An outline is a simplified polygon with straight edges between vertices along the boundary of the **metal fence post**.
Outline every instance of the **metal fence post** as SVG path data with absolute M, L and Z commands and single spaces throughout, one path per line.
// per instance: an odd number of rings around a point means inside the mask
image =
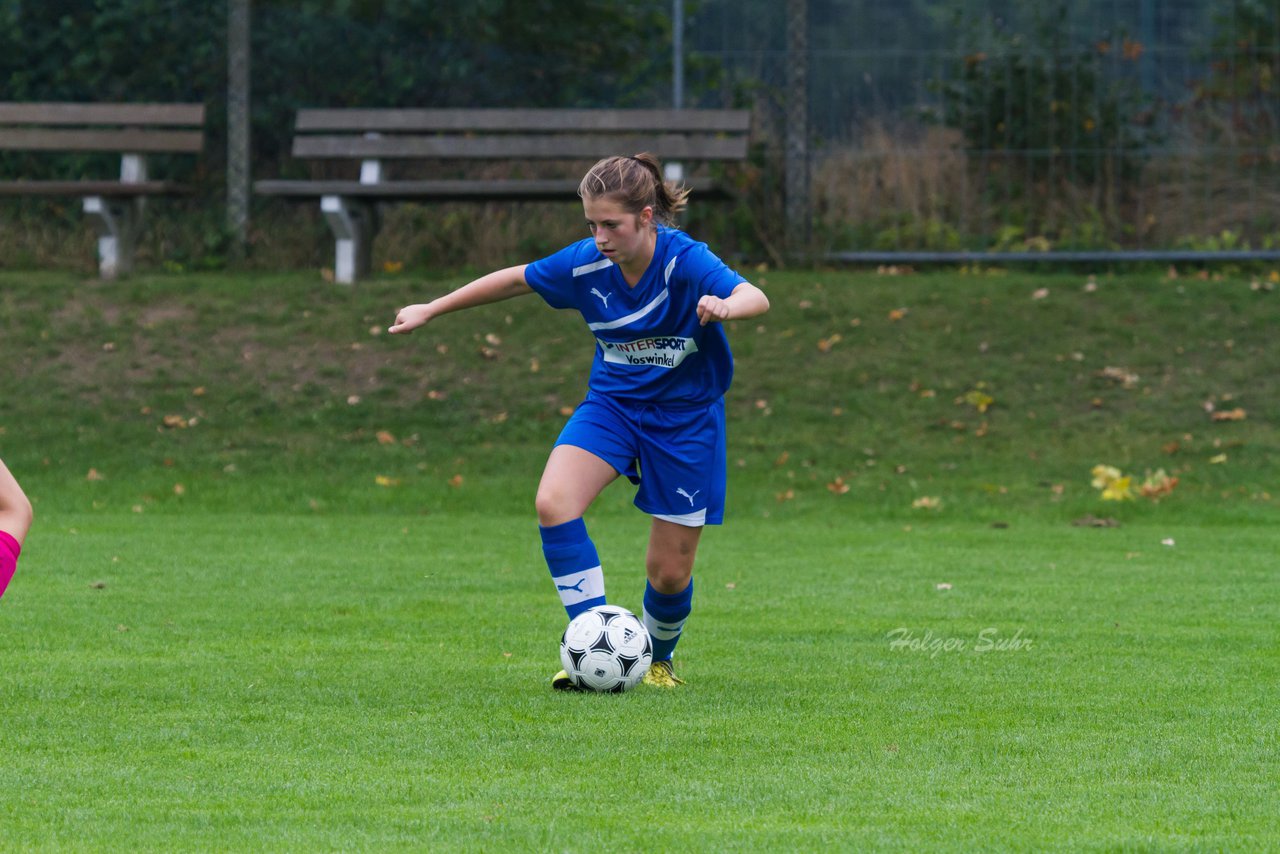
M 250 12 L 251 0 L 228 0 L 228 31 L 227 36 L 228 58 L 227 121 L 227 224 L 231 237 L 231 252 L 236 259 L 245 257 L 247 250 L 250 192 L 250 148 L 249 105 L 251 81 L 250 72 Z
M 809 240 L 810 213 L 808 153 L 808 0 L 787 0 L 787 44 L 786 61 L 787 93 L 785 147 L 785 230 L 788 254 L 794 257 L 805 252 Z

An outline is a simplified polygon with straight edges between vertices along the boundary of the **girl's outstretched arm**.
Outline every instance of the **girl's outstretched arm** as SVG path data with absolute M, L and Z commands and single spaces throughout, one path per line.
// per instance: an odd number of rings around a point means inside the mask
M 428 303 L 406 306 L 398 311 L 394 324 L 387 329 L 391 333 L 405 333 L 424 325 L 439 315 L 532 293 L 524 277 L 525 265 L 519 265 L 490 273 Z
M 24 541 L 33 519 L 33 511 L 29 500 L 16 480 L 0 459 L 0 530 L 9 534 L 21 545 Z
M 769 308 L 769 301 L 766 295 L 757 287 L 747 282 L 742 282 L 735 287 L 731 295 L 725 300 L 709 294 L 702 297 L 696 308 L 700 323 L 705 326 L 709 322 L 722 322 L 728 320 L 749 318 L 765 313 Z

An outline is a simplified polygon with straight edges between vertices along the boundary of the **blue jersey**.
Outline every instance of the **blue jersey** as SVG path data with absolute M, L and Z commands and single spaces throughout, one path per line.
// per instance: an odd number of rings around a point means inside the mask
M 597 340 L 589 382 L 590 390 L 624 402 L 682 407 L 707 405 L 721 398 L 730 385 L 734 364 L 722 324 L 713 322 L 700 327 L 695 307 L 704 294 L 726 299 L 744 279 L 721 261 L 705 245 L 674 229 L 658 226 L 653 259 L 636 287 L 629 286 L 615 263 L 601 254 L 590 237 L 526 266 L 525 281 L 554 308 L 578 310 Z

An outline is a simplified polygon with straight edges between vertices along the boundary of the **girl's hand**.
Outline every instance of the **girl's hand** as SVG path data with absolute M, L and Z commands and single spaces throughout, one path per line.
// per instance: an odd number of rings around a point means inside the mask
M 696 309 L 700 324 L 704 326 L 709 322 L 722 322 L 730 317 L 730 307 L 726 301 L 708 293 L 699 300 Z
M 428 304 L 415 304 L 400 309 L 393 324 L 387 331 L 393 334 L 409 332 L 426 324 L 431 318 L 431 312 Z

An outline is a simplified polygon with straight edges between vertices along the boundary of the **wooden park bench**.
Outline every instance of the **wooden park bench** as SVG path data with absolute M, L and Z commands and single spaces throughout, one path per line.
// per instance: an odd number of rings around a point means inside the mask
M 667 177 L 683 181 L 700 198 L 726 195 L 727 188 L 702 175 L 684 174 L 684 163 L 745 160 L 748 152 L 749 111 L 722 110 L 494 109 L 305 109 L 297 112 L 292 155 L 315 161 L 359 161 L 359 177 L 339 180 L 265 180 L 254 183 L 257 194 L 298 199 L 320 198 L 321 209 L 335 237 L 335 280 L 347 284 L 369 271 L 372 241 L 378 229 L 377 204 L 382 202 L 509 201 L 575 201 L 578 184 L 587 165 L 605 156 L 650 151 L 666 162 Z M 468 162 L 511 161 L 515 166 L 503 171 L 528 174 L 524 161 L 559 162 L 564 165 L 551 177 L 478 177 Z M 394 177 L 387 161 L 412 161 L 420 172 L 425 165 L 452 177 Z
M 131 270 L 136 239 L 142 223 L 146 198 L 186 193 L 186 188 L 167 181 L 149 179 L 146 155 L 175 153 L 196 154 L 203 148 L 204 105 L 189 104 L 22 103 L 0 102 L 0 152 L 116 153 L 121 156 L 118 180 L 77 175 L 74 179 L 40 180 L 0 177 L 0 196 L 82 197 L 83 210 L 97 226 L 100 276 L 110 279 Z

